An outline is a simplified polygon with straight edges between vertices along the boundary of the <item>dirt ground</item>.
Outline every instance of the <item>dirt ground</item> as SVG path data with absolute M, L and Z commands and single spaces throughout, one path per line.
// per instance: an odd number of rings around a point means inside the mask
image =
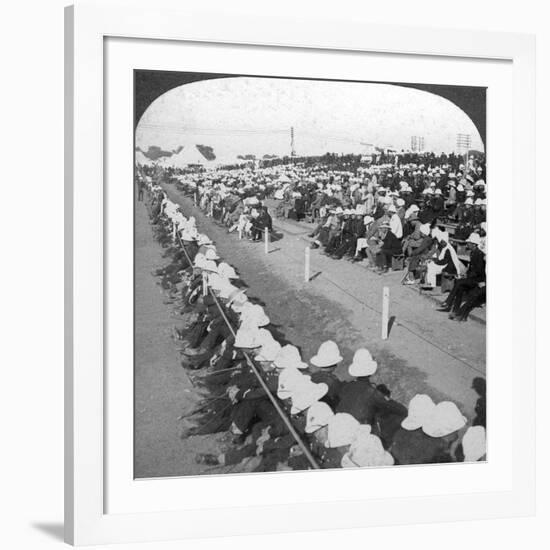
M 303 358 L 309 360 L 324 340 L 331 339 L 337 342 L 344 358 L 339 370 L 343 379 L 356 348 L 367 347 L 378 361 L 379 367 L 373 381 L 386 384 L 392 390 L 392 396 L 406 405 L 416 393 L 427 393 L 436 401 L 447 399 L 455 401 L 465 415 L 471 418 L 477 396 L 471 388 L 472 378 L 485 375 L 486 338 L 484 325 L 477 322 L 458 323 L 447 319 L 446 315 L 435 310 L 436 303 L 400 285 L 401 271 L 380 276 L 357 264 L 325 257 L 319 250 L 311 250 L 311 281 L 304 282 L 304 252 L 309 229 L 305 226 L 274 218 L 274 227 L 279 238 L 270 244 L 269 253 L 265 254 L 263 244 L 242 240 L 208 218 L 174 187 L 167 185 L 166 189 L 171 199 L 182 205 L 184 213 L 196 217 L 199 230 L 214 240 L 220 256 L 237 269 L 248 288 L 247 296 L 259 298 L 276 328 L 275 336 L 281 341 L 289 341 L 300 348 Z M 201 448 L 215 448 L 218 443 L 212 436 L 199 442 L 179 439 L 177 417 L 198 398 L 178 361 L 175 345 L 170 339 L 170 307 L 165 304 L 150 270 L 163 263 L 159 246 L 153 242 L 144 207 L 139 205 L 136 219 L 136 477 L 180 475 L 201 473 L 201 468 L 194 464 L 188 452 Z M 389 339 L 381 340 L 382 288 L 390 287 L 390 315 L 393 319 Z
M 194 459 L 196 452 L 215 452 L 222 443 L 222 437 L 214 435 L 192 437 L 182 440 L 180 436 L 184 423 L 183 419 L 203 398 L 194 387 L 186 371 L 180 366 L 179 357 L 175 342 L 171 339 L 171 330 L 174 323 L 171 304 L 165 304 L 166 299 L 150 271 L 168 262 L 162 256 L 163 250 L 153 237 L 144 203 L 137 203 L 135 213 L 135 395 L 134 428 L 135 439 L 134 448 L 134 478 L 165 477 L 211 473 L 224 473 L 224 469 L 212 469 L 195 463 Z

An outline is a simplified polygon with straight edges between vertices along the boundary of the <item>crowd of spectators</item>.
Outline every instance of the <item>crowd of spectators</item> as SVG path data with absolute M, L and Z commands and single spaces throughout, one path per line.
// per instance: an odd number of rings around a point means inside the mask
M 273 236 L 273 217 L 314 223 L 310 235 L 312 247 L 333 258 L 365 263 L 367 267 L 382 274 L 392 270 L 403 270 L 402 285 L 420 285 L 424 291 L 434 290 L 438 286 L 451 293 L 441 310 L 448 312 L 451 319 L 466 321 L 472 309 L 483 305 L 486 297 L 485 272 L 487 243 L 486 204 L 487 189 L 484 156 L 477 154 L 464 163 L 464 158 L 454 155 L 443 155 L 408 153 L 398 156 L 378 155 L 376 164 L 362 164 L 358 156 L 327 155 L 301 162 L 297 159 L 291 163 L 204 172 L 179 176 L 170 174 L 171 181 L 192 195 L 199 206 L 240 236 L 258 241 L 267 228 Z
M 485 379 L 473 379 L 472 390 L 479 395 L 474 417 L 468 419 L 452 401 L 435 402 L 426 394 L 415 395 L 406 406 L 392 398 L 391 389 L 382 383 L 375 384 L 371 377 L 383 378 L 385 367 L 364 347 L 356 350 L 345 382 L 334 372 L 343 359 L 338 344 L 330 339 L 322 343 L 315 355 L 306 361 L 297 348 L 273 325 L 259 300 L 246 294 L 248 289 L 231 263 L 220 258 L 214 242 L 198 229 L 196 219 L 169 198 L 162 186 L 164 172 L 155 168 L 137 167 L 138 197 L 147 207 L 155 237 L 165 250 L 166 264 L 153 271 L 173 306 L 178 319 L 173 335 L 180 348 L 182 364 L 196 383 L 207 390 L 208 396 L 184 422 L 182 437 L 222 432 L 231 433 L 231 441 L 217 452 L 197 455 L 196 461 L 212 468 L 227 467 L 258 471 L 294 469 L 384 466 L 484 460 L 486 454 L 485 431 Z M 296 213 L 296 199 L 304 199 L 303 213 L 318 209 L 319 224 L 311 237 L 323 245 L 328 253 L 340 252 L 341 243 L 322 236 L 326 222 L 344 224 L 351 221 L 368 228 L 367 217 L 379 226 L 385 244 L 390 232 L 400 244 L 394 248 L 409 258 L 418 246 L 413 234 L 432 239 L 437 252 L 427 260 L 440 267 L 456 259 L 433 211 L 441 196 L 446 217 L 456 216 L 466 200 L 449 203 L 450 189 L 462 186 L 484 198 L 485 186 L 480 184 L 485 169 L 480 162 L 458 173 L 447 173 L 444 166 L 407 168 L 385 166 L 366 168 L 355 174 L 339 172 L 325 173 L 321 167 L 246 169 L 208 174 L 186 175 L 177 185 L 194 197 L 197 206 L 229 230 L 256 241 L 273 224 L 265 203 L 270 198 L 280 201 L 281 209 L 290 207 Z M 455 284 L 449 296 L 447 307 L 464 306 L 464 293 L 471 288 L 458 283 L 481 275 L 473 257 L 465 277 L 457 267 Z M 390 264 L 383 244 L 378 251 L 371 249 L 367 234 L 358 235 L 349 248 L 354 258 L 366 251 L 366 258 L 377 262 L 381 252 L 383 270 Z M 467 242 L 484 256 L 481 228 L 471 221 Z M 405 215 L 419 198 L 422 202 L 414 217 Z M 479 177 L 472 182 L 468 179 L 471 170 Z M 410 222 L 412 232 L 404 228 Z

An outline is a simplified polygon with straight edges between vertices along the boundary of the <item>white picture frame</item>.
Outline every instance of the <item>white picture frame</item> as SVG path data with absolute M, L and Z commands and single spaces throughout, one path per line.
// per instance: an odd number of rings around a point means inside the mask
M 534 513 L 535 473 L 534 457 L 535 301 L 534 268 L 534 185 L 534 127 L 534 38 L 526 35 L 371 26 L 360 20 L 329 21 L 313 16 L 307 22 L 286 17 L 268 18 L 221 15 L 171 4 L 174 10 L 158 10 L 154 5 L 137 2 L 131 6 L 82 2 L 66 9 L 66 147 L 65 151 L 66 309 L 65 541 L 75 545 L 181 539 L 193 537 L 251 534 L 526 515 Z M 355 499 L 333 501 L 330 494 L 311 502 L 249 504 L 212 509 L 194 508 L 190 502 L 185 510 L 125 512 L 107 513 L 105 444 L 110 427 L 105 411 L 106 380 L 104 376 L 105 334 L 104 253 L 110 237 L 104 229 L 105 122 L 104 103 L 104 42 L 106 37 L 116 37 L 280 48 L 306 50 L 349 51 L 446 58 L 491 59 L 511 63 L 513 86 L 513 133 L 511 145 L 514 157 L 524 162 L 513 164 L 513 181 L 522 183 L 513 189 L 526 211 L 521 230 L 509 236 L 515 248 L 521 249 L 521 264 L 513 259 L 508 263 L 511 298 L 509 312 L 513 319 L 513 352 L 509 358 L 510 386 L 522 389 L 513 393 L 509 426 L 512 450 L 508 488 L 501 490 L 369 499 L 359 493 Z M 255 476 L 254 483 L 260 488 L 264 476 Z M 349 478 L 359 472 L 336 472 Z M 494 256 L 501 253 L 496 246 Z

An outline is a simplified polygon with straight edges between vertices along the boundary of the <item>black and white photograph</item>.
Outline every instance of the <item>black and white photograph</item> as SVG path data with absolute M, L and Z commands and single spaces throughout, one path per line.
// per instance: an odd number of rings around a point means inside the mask
M 550 201 L 546 159 L 550 145 L 550 37 L 544 3 L 531 0 L 503 7 L 471 0 L 454 3 L 396 0 L 388 7 L 357 0 L 295 2 L 143 0 L 32 0 L 8 3 L 3 11 L 3 114 L 5 205 L 3 212 L 3 428 L 3 549 L 55 550 L 64 546 L 127 550 L 370 549 L 438 550 L 544 548 L 550 519 L 548 411 L 548 314 L 550 299 L 547 212 Z
M 488 182 L 485 87 L 418 83 L 325 80 L 277 76 L 176 72 L 138 69 L 134 71 L 134 183 L 134 249 L 134 478 L 149 478 L 349 468 L 379 468 L 486 461 L 486 281 Z

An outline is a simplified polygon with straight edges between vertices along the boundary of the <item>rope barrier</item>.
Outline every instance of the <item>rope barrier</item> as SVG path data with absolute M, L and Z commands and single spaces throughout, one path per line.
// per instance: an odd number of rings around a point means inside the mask
M 280 406 L 278 402 L 269 389 L 247 352 L 243 352 L 244 355 L 249 366 L 257 378 L 261 386 L 290 432 L 314 469 L 318 469 L 320 468 L 309 450 Z M 233 336 L 236 337 L 236 334 L 217 298 L 210 288 L 211 294 L 222 316 Z
M 299 435 L 278 402 L 269 389 L 247 352 L 243 352 L 248 365 L 258 380 L 262 388 L 271 402 L 293 437 L 314 469 L 320 469 L 312 454 Z M 209 287 L 210 293 L 214 300 L 227 326 L 235 338 L 236 334 L 217 298 Z M 178 239 L 183 251 L 190 264 L 192 265 L 191 259 L 179 235 Z

